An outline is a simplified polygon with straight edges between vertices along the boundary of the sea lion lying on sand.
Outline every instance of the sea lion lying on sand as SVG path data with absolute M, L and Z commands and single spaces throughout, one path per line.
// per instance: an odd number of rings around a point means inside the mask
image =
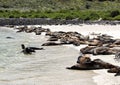
M 83 58 L 82 57 L 80 61 L 82 62 L 76 64 L 71 67 L 67 67 L 67 69 L 71 69 L 82 70 L 90 70 L 103 69 L 103 68 L 96 64 L 97 63 L 93 61 L 92 62 L 90 58 L 84 58 L 86 57 Z
M 78 58 L 77 62 L 78 63 L 70 67 L 67 67 L 67 69 L 71 69 L 82 70 L 90 70 L 103 69 L 109 69 L 108 72 L 111 73 L 116 73 L 115 77 L 116 75 L 117 77 L 120 73 L 120 67 L 113 65 L 109 63 L 105 62 L 100 59 L 94 59 L 93 61 L 89 58 L 91 57 L 86 57 L 86 55 L 82 55 L 84 56 Z
M 58 38 L 54 36 L 52 36 L 46 41 L 58 41 Z
M 85 56 L 84 54 L 81 58 L 79 55 L 77 62 L 77 64 L 72 66 L 73 67 L 69 67 L 66 69 L 71 69 L 84 70 L 89 70 L 98 69 L 102 69 L 99 65 L 95 64 L 97 63 L 93 61 L 90 59 L 90 56 L 85 54 Z
M 93 53 L 91 54 L 95 55 L 102 54 L 102 55 L 106 55 L 113 54 L 109 52 L 110 48 L 109 47 L 105 47 L 103 46 L 101 47 L 97 47 L 93 49 Z
M 42 46 L 51 46 L 62 45 L 61 43 L 49 42 L 42 44 Z
M 97 47 L 95 46 L 87 46 L 85 47 L 80 49 L 80 53 L 81 52 L 84 54 L 92 54 L 92 50 Z
M 94 39 L 91 41 L 89 40 L 88 46 L 102 46 L 102 42 L 100 40 Z
M 116 52 L 115 49 L 111 49 L 108 47 L 103 46 L 99 47 L 93 46 L 88 46 L 79 50 L 84 54 L 88 54 L 99 55 L 107 55 L 114 54 Z

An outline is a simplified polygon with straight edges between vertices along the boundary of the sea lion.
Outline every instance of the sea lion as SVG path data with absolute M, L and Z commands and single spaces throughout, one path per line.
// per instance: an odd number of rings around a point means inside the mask
M 100 40 L 94 39 L 91 41 L 89 41 L 88 46 L 102 46 L 103 44 Z
M 120 76 L 120 71 L 114 75 L 115 76 Z
M 52 36 L 46 41 L 58 41 L 59 38 L 55 37 L 57 36 Z
M 12 37 L 8 37 L 10 36 L 6 37 L 8 39 L 15 39 Z
M 78 58 L 79 59 L 79 63 L 77 60 L 77 64 L 74 65 L 70 67 L 67 67 L 67 69 L 71 69 L 75 70 L 73 69 L 78 70 L 90 70 L 103 69 L 109 69 L 108 72 L 111 73 L 116 73 L 116 75 L 120 75 L 120 67 L 115 65 L 113 65 L 109 63 L 105 62 L 100 59 L 94 59 L 93 61 L 89 58 L 91 57 L 87 57 L 83 56 Z
M 110 69 L 106 72 L 113 73 L 119 73 L 120 72 L 120 68 L 116 66 L 116 67 Z
M 22 50 L 23 48 L 22 52 L 25 54 L 33 54 L 31 53 L 36 51 L 34 50 L 42 50 L 43 48 L 31 47 L 25 47 L 25 45 L 23 44 L 21 44 Z
M 94 62 L 90 59 L 90 55 L 86 54 L 85 55 L 81 55 L 78 57 L 77 64 L 72 66 L 73 67 L 67 67 L 67 69 L 71 69 L 84 70 L 88 70 L 99 69 L 99 66 L 96 65 L 95 62 Z
M 84 54 L 92 54 L 93 53 L 93 49 L 97 47 L 95 46 L 87 46 L 85 47 L 80 49 L 80 51 Z
M 42 46 L 51 46 L 62 45 L 62 43 L 51 42 L 47 42 L 47 43 L 42 44 Z
M 116 52 L 114 60 L 119 62 L 120 60 L 120 52 Z
M 77 63 L 84 65 L 90 63 L 91 63 L 91 58 L 90 60 L 89 55 L 85 54 L 86 55 L 80 55 L 78 58 Z
M 105 47 L 103 46 L 101 47 L 97 47 L 93 49 L 93 53 L 91 54 L 95 55 L 99 55 L 100 54 L 104 55 L 113 54 L 109 52 L 110 48 L 109 47 Z

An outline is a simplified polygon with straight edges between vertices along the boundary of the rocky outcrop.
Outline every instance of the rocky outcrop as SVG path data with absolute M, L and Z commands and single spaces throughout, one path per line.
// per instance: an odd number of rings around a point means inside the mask
M 61 25 L 74 24 L 74 25 L 85 24 L 89 24 L 90 25 L 95 24 L 104 25 L 108 24 L 111 25 L 115 25 L 120 24 L 120 21 L 114 21 L 106 20 L 96 21 L 92 21 L 86 20 L 88 21 L 84 20 L 75 19 L 71 20 L 61 20 L 63 19 L 59 20 L 61 19 L 57 19 L 43 18 L 0 18 L 0 26 L 9 25 L 59 25 L 57 24 Z

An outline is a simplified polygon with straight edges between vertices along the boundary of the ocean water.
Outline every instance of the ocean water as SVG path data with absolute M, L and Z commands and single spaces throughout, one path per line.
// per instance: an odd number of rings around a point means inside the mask
M 25 44 L 26 46 L 30 46 L 41 47 L 41 44 L 45 43 L 48 37 L 43 36 L 45 35 L 40 35 L 38 36 L 32 33 L 16 33 L 16 30 L 5 28 L 7 27 L 0 27 L 0 85 L 82 85 L 96 85 L 93 81 L 92 77 L 96 75 L 95 74 L 93 71 L 82 71 L 72 70 L 68 70 L 65 68 L 74 65 L 79 54 L 79 51 L 72 46 L 61 46 L 43 47 L 44 49 L 46 50 L 40 50 L 35 53 L 31 55 L 25 55 L 22 53 L 21 52 L 21 44 Z M 12 38 L 7 38 L 7 37 L 11 37 Z

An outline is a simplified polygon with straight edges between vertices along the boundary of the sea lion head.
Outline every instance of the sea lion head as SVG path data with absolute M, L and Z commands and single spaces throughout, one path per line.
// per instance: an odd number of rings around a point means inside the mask
M 91 59 L 90 59 L 89 55 L 84 54 L 86 55 L 80 56 L 78 58 L 77 63 L 82 64 L 86 64 L 91 63 Z
M 23 44 L 21 44 L 22 49 L 25 49 L 25 45 Z

